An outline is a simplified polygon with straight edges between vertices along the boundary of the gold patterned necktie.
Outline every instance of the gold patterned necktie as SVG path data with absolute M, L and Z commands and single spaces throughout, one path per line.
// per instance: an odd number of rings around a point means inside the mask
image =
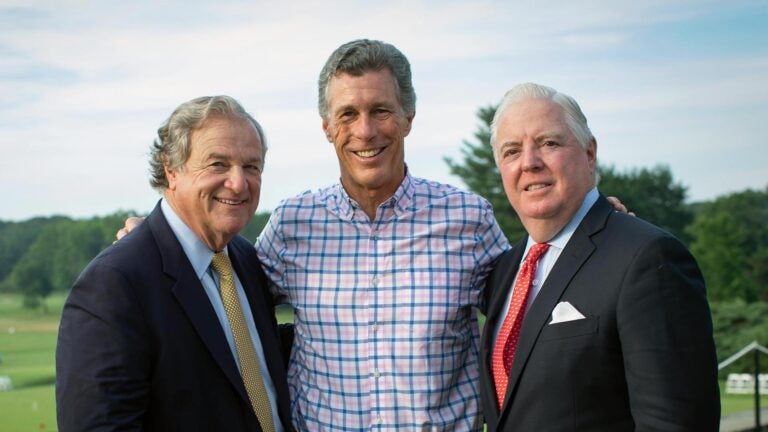
M 274 432 L 275 429 L 272 412 L 260 369 L 259 363 L 256 354 L 244 317 L 235 286 L 232 267 L 228 256 L 222 252 L 217 252 L 214 256 L 211 264 L 213 268 L 220 276 L 220 292 L 233 336 L 237 353 L 239 360 L 242 378 L 253 409 L 263 430 L 267 432 Z

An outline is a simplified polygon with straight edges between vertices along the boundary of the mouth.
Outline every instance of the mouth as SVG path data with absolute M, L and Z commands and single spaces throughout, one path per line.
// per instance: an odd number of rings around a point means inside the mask
M 384 151 L 385 147 L 381 147 L 381 148 L 366 150 L 357 151 L 353 151 L 353 153 L 359 157 L 364 158 L 372 158 Z
M 547 187 L 552 186 L 548 183 L 534 183 L 524 188 L 524 190 L 530 192 L 546 188 Z
M 227 205 L 236 206 L 240 205 L 245 204 L 247 200 L 236 200 L 220 198 L 214 198 L 214 200 L 220 203 Z

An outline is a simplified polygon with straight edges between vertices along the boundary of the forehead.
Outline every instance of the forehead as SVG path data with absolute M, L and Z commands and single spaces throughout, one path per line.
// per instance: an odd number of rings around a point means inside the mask
M 565 119 L 565 113 L 560 105 L 547 99 L 524 99 L 520 101 L 514 102 L 505 109 L 500 122 L 501 126 L 525 128 L 527 127 L 547 125 L 552 126 L 558 125 L 567 126 Z
M 335 75 L 330 81 L 328 87 L 328 100 L 331 105 L 364 103 L 369 102 L 397 102 L 397 96 L 395 79 L 389 69 L 383 68 L 384 69 L 366 71 L 360 77 L 343 72 Z
M 194 153 L 205 153 L 230 149 L 237 149 L 241 151 L 253 151 L 260 152 L 262 144 L 256 127 L 248 119 L 234 116 L 212 116 L 207 119 L 198 127 L 192 130 L 189 137 L 191 150 Z
M 521 132 L 532 133 L 538 131 L 545 131 L 549 129 L 567 129 L 567 125 L 564 111 L 562 107 L 551 100 L 535 98 L 537 99 L 526 99 L 512 103 L 504 111 L 499 124 L 499 132 Z

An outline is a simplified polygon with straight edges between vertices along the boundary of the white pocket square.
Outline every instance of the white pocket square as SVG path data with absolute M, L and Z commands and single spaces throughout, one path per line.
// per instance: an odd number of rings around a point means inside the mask
M 572 305 L 568 301 L 558 303 L 552 312 L 552 318 L 549 324 L 553 324 L 577 320 L 585 319 L 585 316 L 581 313 Z

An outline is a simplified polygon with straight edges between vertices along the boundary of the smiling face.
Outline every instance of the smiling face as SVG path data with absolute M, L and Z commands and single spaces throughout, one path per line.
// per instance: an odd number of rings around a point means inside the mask
M 496 143 L 497 160 L 506 195 L 532 238 L 538 242 L 547 241 L 565 225 L 580 207 L 587 193 L 594 185 L 593 175 L 596 163 L 596 144 L 593 138 L 584 149 L 568 127 L 563 110 L 558 104 L 546 99 L 526 99 L 510 106 L 504 111 L 497 128 Z
M 173 171 L 166 169 L 169 186 L 165 193 L 166 199 L 178 215 L 211 250 L 220 251 L 236 235 L 241 231 L 250 220 L 257 208 L 260 196 L 261 176 L 263 167 L 262 144 L 256 129 L 249 120 L 238 118 L 210 117 L 198 128 L 192 130 L 189 137 L 191 151 L 188 159 L 181 168 Z
M 404 140 L 410 131 L 413 115 L 406 115 L 398 101 L 394 78 L 387 68 L 377 71 L 369 71 L 358 77 L 343 73 L 332 78 L 328 86 L 328 118 L 323 120 L 323 129 L 329 141 L 334 144 L 340 166 L 342 184 L 349 195 L 363 206 L 370 202 L 380 203 L 391 197 L 402 181 L 405 175 L 404 152 Z

